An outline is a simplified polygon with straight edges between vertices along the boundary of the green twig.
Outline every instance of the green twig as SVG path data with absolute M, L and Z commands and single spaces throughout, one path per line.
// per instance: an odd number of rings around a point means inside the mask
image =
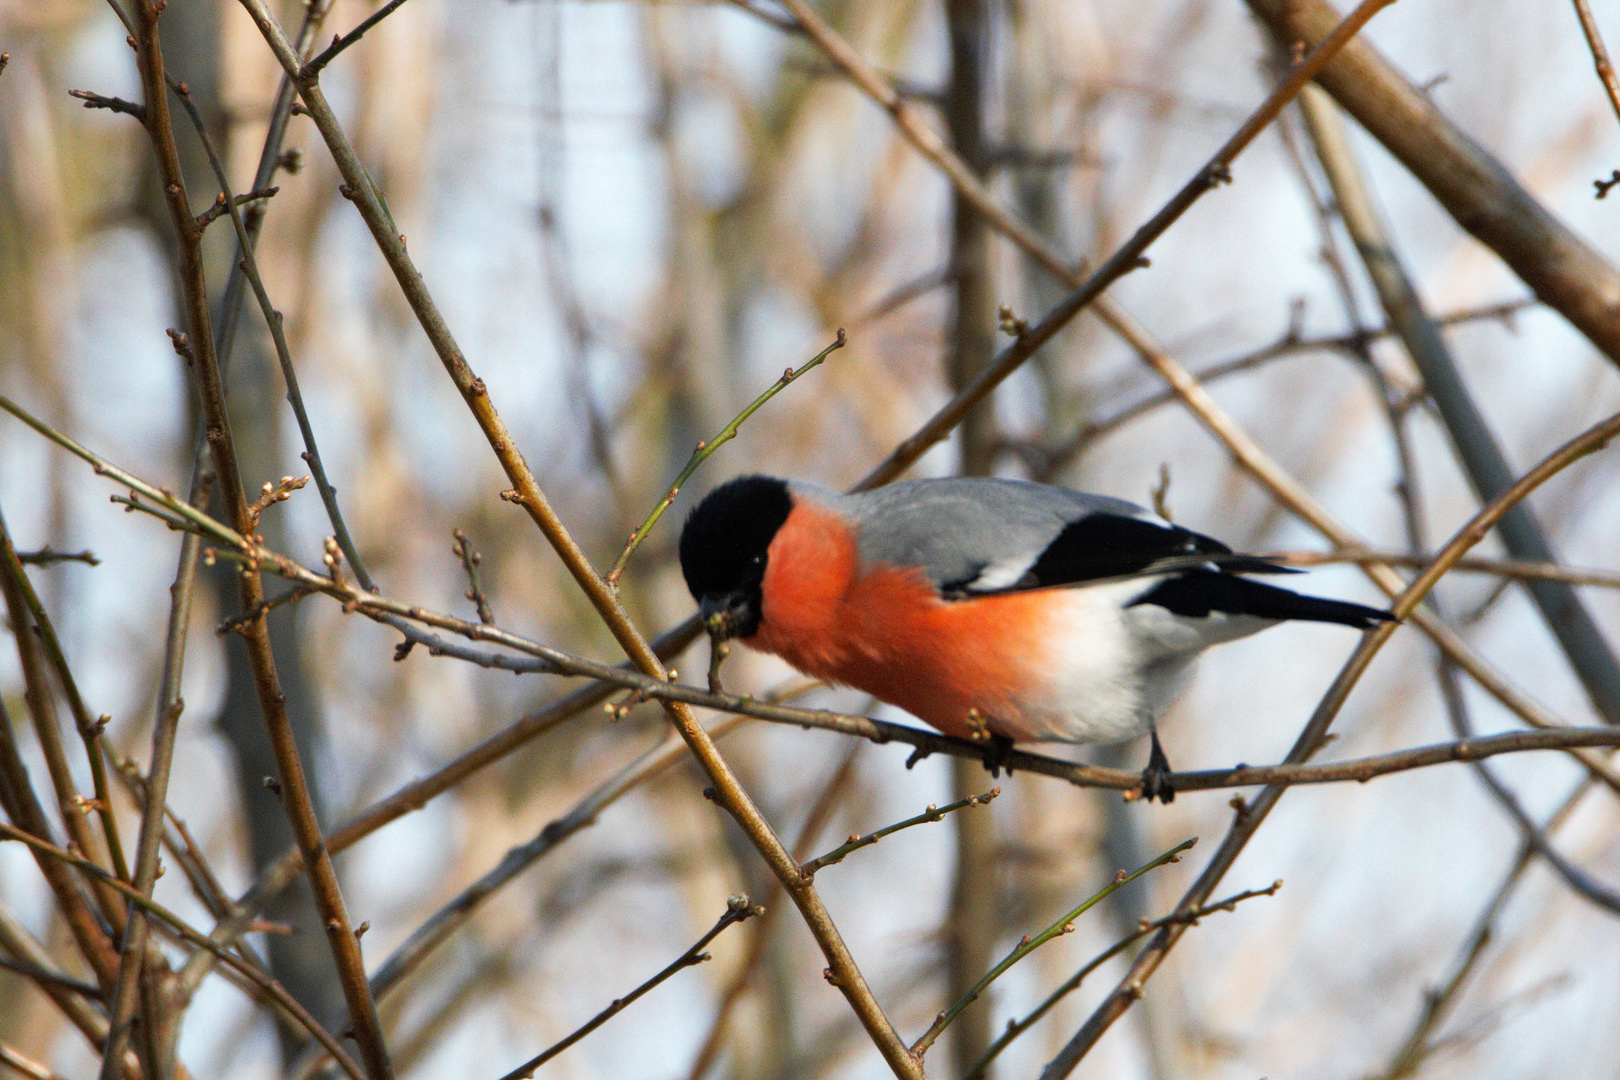
M 913 1056 L 920 1059 L 949 1024 L 1007 970 L 1042 945 L 1056 937 L 1072 931 L 1072 921 L 1128 883 L 1165 864 L 1179 861 L 1181 855 L 1196 843 L 1195 837 L 1178 845 L 1131 873 L 1121 870 L 1109 884 L 1033 937 L 1024 937 L 1016 947 L 948 1009 L 938 1015 L 932 1025 L 910 1048 Z
M 948 814 L 958 810 L 980 805 L 987 805 L 1002 792 L 998 786 L 983 794 L 965 798 L 941 807 L 930 806 L 921 814 L 890 825 L 863 836 L 851 836 L 847 842 L 821 856 L 804 863 L 800 869 L 806 876 L 812 875 L 824 867 L 837 864 L 854 851 L 876 843 L 881 839 L 894 833 L 921 824 L 940 821 Z
M 722 445 L 735 437 L 741 424 L 778 393 L 807 372 L 822 363 L 828 355 L 846 344 L 846 332 L 840 327 L 834 342 L 798 369 L 788 368 L 776 382 L 750 404 L 711 440 L 699 442 L 691 457 L 663 498 L 631 536 L 621 554 L 605 578 L 610 586 L 616 586 L 630 557 L 658 522 L 678 495 L 682 486 L 698 467 Z
M 198 510 L 171 492 L 157 488 L 110 463 L 67 436 L 50 427 L 6 397 L 0 395 L 0 409 L 10 413 L 48 439 L 90 464 L 97 474 L 111 477 L 120 484 L 160 505 L 199 530 L 204 536 L 237 549 L 245 549 L 243 538 L 233 530 Z
M 1182 915 L 1172 914 L 1150 922 L 1145 920 L 1136 932 L 1120 940 L 1088 962 L 1055 990 L 1030 1013 L 1021 1019 L 1009 1021 L 1004 1031 L 987 1049 L 984 1055 L 965 1076 L 962 1080 L 982 1080 L 989 1065 L 1010 1043 L 1040 1020 L 1059 1000 L 1079 987 L 1084 978 L 1146 935 L 1173 923 L 1193 925 L 1206 916 L 1219 912 L 1233 912 L 1237 903 L 1260 896 L 1272 896 L 1283 885 L 1280 878 L 1267 888 L 1246 890 Z
M 765 912 L 763 907 L 751 904 L 746 894 L 729 898 L 727 910 L 716 924 L 681 956 L 623 998 L 619 998 L 574 1032 L 504 1076 L 501 1080 L 522 1080 L 531 1076 L 539 1067 L 582 1039 L 630 1004 L 682 969 L 710 960 L 710 955 L 702 950 L 729 926 Z

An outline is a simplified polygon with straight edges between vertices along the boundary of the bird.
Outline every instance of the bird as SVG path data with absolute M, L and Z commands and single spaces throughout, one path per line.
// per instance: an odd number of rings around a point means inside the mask
M 683 577 L 716 644 L 731 639 L 782 659 L 810 677 L 855 688 L 910 713 L 948 735 L 972 739 L 1004 756 L 1018 742 L 1110 743 L 1150 734 L 1150 759 L 1142 774 L 1141 798 L 1170 803 L 1175 793 L 1155 723 L 1187 684 L 1201 651 L 1293 619 L 1368 629 L 1394 618 L 1389 612 L 1351 602 L 1302 595 L 1249 577 L 1299 572 L 1231 548 L 1122 499 L 1015 479 L 972 477 L 909 480 L 847 495 L 807 481 L 746 474 L 715 487 L 688 513 L 678 545 Z

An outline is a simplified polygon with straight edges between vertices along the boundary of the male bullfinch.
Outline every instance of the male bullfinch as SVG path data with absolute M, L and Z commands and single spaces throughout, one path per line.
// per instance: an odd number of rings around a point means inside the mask
M 848 496 L 811 483 L 754 475 L 716 487 L 688 516 L 679 545 L 683 575 L 704 616 L 721 635 L 782 658 L 807 675 L 857 688 L 913 714 L 951 736 L 993 738 L 1003 749 L 1015 741 L 1114 742 L 1149 732 L 1153 738 L 1141 794 L 1169 803 L 1174 795 L 1154 723 L 1184 687 L 1201 650 L 1294 619 L 1369 628 L 1393 616 L 1371 607 L 1301 595 L 1239 575 L 1292 572 L 1175 525 L 1127 501 L 1007 479 L 961 478 L 902 482 Z

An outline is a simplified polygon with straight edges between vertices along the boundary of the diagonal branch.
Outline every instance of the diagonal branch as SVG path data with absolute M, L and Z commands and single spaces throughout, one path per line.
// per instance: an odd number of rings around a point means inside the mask
M 479 425 L 513 487 L 502 497 L 522 507 L 552 546 L 575 581 L 633 663 L 652 679 L 666 678 L 662 663 L 628 616 L 611 585 L 598 573 L 550 504 L 494 406 L 484 382 L 474 374 L 408 253 L 379 191 L 354 152 L 315 77 L 303 75 L 291 45 L 263 0 L 241 0 L 285 71 L 294 77 L 303 101 L 343 175 L 354 202 L 451 379 Z M 800 875 L 795 862 L 687 706 L 668 701 L 667 714 L 714 785 L 715 801 L 732 815 L 792 897 L 829 962 L 831 980 L 843 993 L 871 1038 L 897 1076 L 920 1078 L 921 1071 L 877 1002 L 814 887 Z
M 752 905 L 746 895 L 737 895 L 729 899 L 727 910 L 714 926 L 677 959 L 624 997 L 618 998 L 584 1025 L 557 1043 L 504 1076 L 501 1080 L 527 1080 L 542 1065 L 585 1037 L 630 1004 L 681 970 L 704 962 L 711 957 L 702 950 L 729 926 L 764 913 L 765 908 Z
M 1367 40 L 1352 42 L 1321 73 L 1317 82 L 1422 183 L 1461 226 L 1491 249 L 1548 305 L 1557 310 L 1612 361 L 1620 365 L 1620 270 L 1537 201 L 1506 168 L 1437 108 L 1429 95 L 1398 72 Z M 1327 0 L 1246 0 L 1251 11 L 1283 42 L 1311 45 L 1339 23 L 1339 13 Z

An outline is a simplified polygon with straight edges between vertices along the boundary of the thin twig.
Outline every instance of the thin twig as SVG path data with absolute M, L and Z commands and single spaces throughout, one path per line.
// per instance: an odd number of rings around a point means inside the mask
M 318 77 L 321 70 L 345 50 L 358 41 L 371 29 L 404 3 L 406 0 L 392 0 L 363 21 L 347 35 L 335 36 L 330 46 L 303 66 L 297 77 L 302 80 L 312 80 Z
M 146 121 L 146 109 L 139 104 L 116 97 L 111 97 L 80 90 L 68 90 L 69 96 L 82 100 L 86 109 L 102 109 L 131 116 L 144 125 Z
M 55 552 L 48 546 L 37 551 L 25 552 L 18 552 L 18 560 L 25 565 L 48 566 L 63 562 L 76 561 L 92 566 L 99 566 L 101 560 L 88 550 L 77 552 Z
M 1007 1046 L 1041 1019 L 1064 997 L 1079 987 L 1087 976 L 1146 935 L 1173 923 L 1195 926 L 1203 918 L 1218 912 L 1233 912 L 1238 903 L 1261 896 L 1274 896 L 1284 883 L 1279 879 L 1267 888 L 1246 890 L 1184 914 L 1172 914 L 1153 921 L 1145 921 L 1136 932 L 1122 939 L 1090 960 L 1024 1017 L 1009 1021 L 1003 1032 L 962 1080 L 981 1080 L 990 1064 Z
M 630 537 L 625 547 L 604 579 L 615 588 L 629 559 L 671 505 L 690 476 L 723 444 L 735 438 L 741 425 L 772 398 L 810 370 L 820 365 L 832 352 L 846 345 L 845 331 L 840 327 L 833 342 L 797 369 L 789 367 L 773 384 L 745 408 L 712 439 L 699 442 L 691 456 L 663 497 Z
M 662 662 L 627 613 L 614 588 L 603 579 L 549 501 L 493 403 L 483 380 L 476 376 L 407 251 L 381 193 L 361 163 L 316 78 L 301 78 L 296 54 L 264 0 L 240 0 L 287 73 L 295 77 L 304 105 L 330 150 L 359 211 L 412 310 L 512 485 L 501 497 L 525 509 L 631 662 L 650 678 L 662 680 L 666 675 Z M 793 899 L 827 960 L 834 981 L 897 1077 L 920 1080 L 921 1072 L 871 991 L 817 892 L 798 875 L 798 866 L 688 707 L 667 701 L 664 710 L 715 787 L 717 804 L 731 815 Z
M 226 197 L 222 191 L 208 210 L 197 216 L 198 226 L 204 229 L 215 220 L 227 213 Z M 270 186 L 265 188 L 252 191 L 235 197 L 235 205 L 239 208 L 251 203 L 266 201 L 279 193 L 279 186 Z
M 1595 69 L 1618 119 L 1620 119 L 1620 84 L 1587 0 L 1572 0 L 1593 60 Z
M 715 925 L 684 953 L 661 971 L 622 998 L 618 998 L 579 1029 L 504 1076 L 501 1080 L 522 1080 L 532 1076 L 536 1069 L 588 1035 L 636 1000 L 678 972 L 711 959 L 703 949 L 728 927 L 764 912 L 764 908 L 751 905 L 747 895 L 737 895 L 729 899 L 727 910 Z
M 1530 562 L 1512 559 L 1471 556 L 1458 561 L 1454 571 L 1487 574 L 1510 578 L 1550 580 L 1607 588 L 1620 588 L 1620 571 L 1567 566 L 1559 563 Z M 1421 569 L 1431 561 L 1431 556 L 1405 554 L 1397 551 L 1378 549 L 1344 549 L 1333 551 L 1288 550 L 1265 553 L 1256 557 L 1295 566 L 1315 566 L 1348 563 L 1359 564 L 1380 564 L 1411 569 Z
M 853 835 L 843 844 L 822 855 L 802 864 L 802 871 L 809 876 L 826 867 L 839 863 L 854 851 L 875 844 L 880 840 L 899 831 L 923 824 L 941 821 L 947 815 L 955 811 L 976 806 L 987 805 L 1002 792 L 997 786 L 980 795 L 972 796 L 938 807 L 931 805 L 921 814 L 903 820 L 864 835 Z
M 164 202 L 176 240 L 177 272 L 192 357 L 191 369 L 226 511 L 238 535 L 252 535 L 253 525 L 239 467 L 211 321 L 211 308 L 201 260 L 201 235 L 190 207 L 169 109 L 168 82 L 159 29 L 160 10 L 151 0 L 141 0 L 136 6 L 136 55 L 147 116 L 146 126 L 157 162 Z M 392 1080 L 393 1071 L 373 1001 L 369 997 L 360 945 L 353 935 L 340 885 L 328 854 L 292 729 L 264 618 L 242 628 L 256 695 L 282 788 L 281 803 L 308 862 L 314 896 L 350 1014 L 354 1034 L 371 1080 Z M 252 569 L 236 575 L 241 606 L 250 610 L 263 601 L 263 581 Z M 250 244 L 226 184 L 221 182 L 245 258 Z M 180 93 L 182 104 L 196 118 L 189 94 Z M 279 332 L 279 320 L 268 315 L 273 336 Z M 115 1016 L 114 1039 L 123 1031 Z M 217 155 L 209 154 L 219 176 Z M 154 802 L 163 794 L 154 786 Z
M 1059 936 L 1073 931 L 1073 921 L 1123 886 L 1164 865 L 1180 861 L 1181 855 L 1196 844 L 1196 837 L 1185 841 L 1132 872 L 1120 870 L 1110 883 L 1033 937 L 1025 936 L 1013 950 L 981 979 L 959 1000 L 939 1015 L 928 1029 L 911 1047 L 913 1053 L 921 1058 L 950 1023 L 992 983 L 1014 965 L 1042 945 Z
M 0 838 L 21 842 L 36 852 L 73 868 L 108 885 L 145 912 L 166 924 L 189 944 L 208 951 L 247 979 L 289 1012 L 308 1033 L 323 1045 L 352 1080 L 364 1080 L 366 1075 L 330 1033 L 287 993 L 279 982 L 215 944 L 174 913 L 113 876 L 96 864 L 0 821 Z
M 469 588 L 464 597 L 473 602 L 480 620 L 484 625 L 494 625 L 495 618 L 483 589 L 479 569 L 482 557 L 472 546 L 471 541 L 461 529 L 457 528 L 453 530 L 453 553 L 460 559 L 469 582 Z

